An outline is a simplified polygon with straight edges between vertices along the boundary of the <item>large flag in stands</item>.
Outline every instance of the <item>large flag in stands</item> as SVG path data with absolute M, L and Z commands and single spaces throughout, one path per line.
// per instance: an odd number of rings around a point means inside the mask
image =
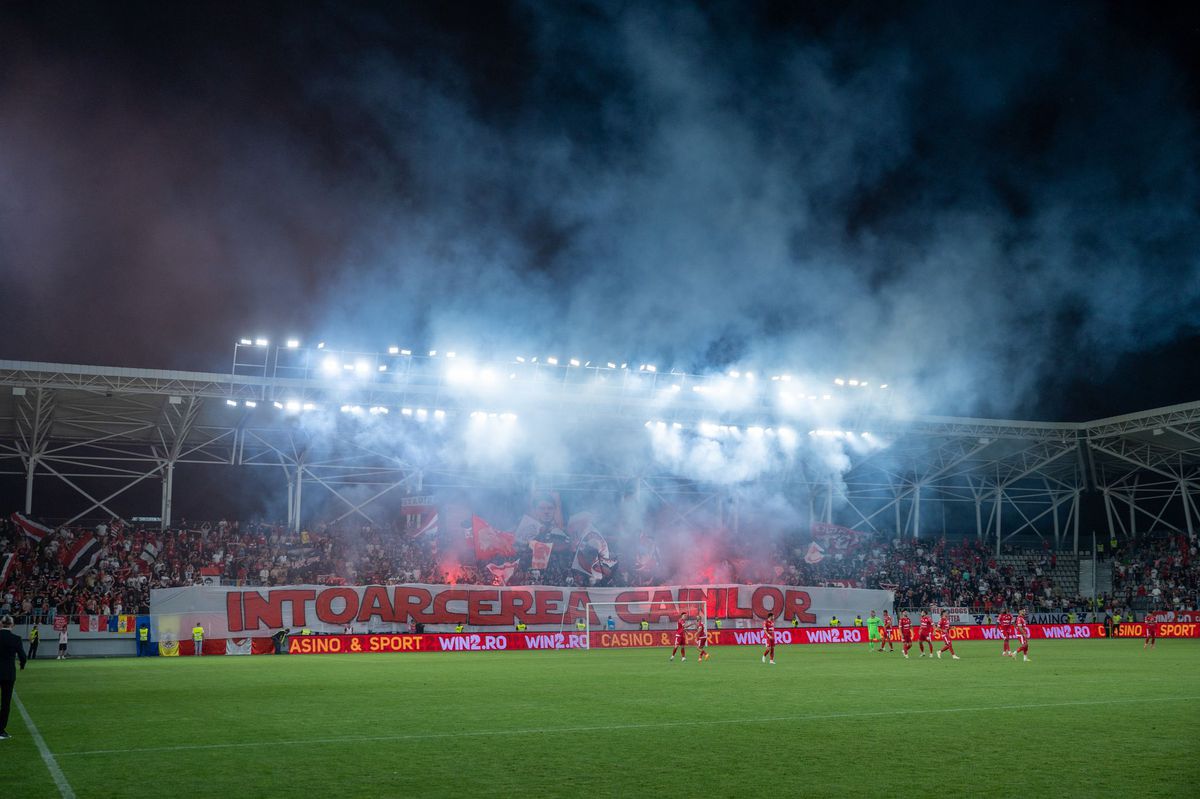
M 0 559 L 0 587 L 3 587 L 7 582 L 11 573 L 15 570 L 16 564 L 16 556 L 14 552 Z
M 529 544 L 531 551 L 531 569 L 542 570 L 547 568 L 554 546 L 553 542 L 544 542 L 530 539 Z
M 519 564 L 518 561 L 511 561 L 500 564 L 487 563 L 487 569 L 493 575 L 496 585 L 507 585 Z
M 10 519 L 25 535 L 31 538 L 36 542 L 42 542 L 52 531 L 52 529 L 35 521 L 20 513 L 16 512 L 11 514 Z
M 99 557 L 101 545 L 92 533 L 87 532 L 81 534 L 74 543 L 64 548 L 60 554 L 60 561 L 68 575 L 76 579 L 88 571 Z
M 484 561 L 497 557 L 511 557 L 515 555 L 515 533 L 497 531 L 489 524 L 478 516 L 472 516 L 472 528 L 475 553 L 477 560 Z

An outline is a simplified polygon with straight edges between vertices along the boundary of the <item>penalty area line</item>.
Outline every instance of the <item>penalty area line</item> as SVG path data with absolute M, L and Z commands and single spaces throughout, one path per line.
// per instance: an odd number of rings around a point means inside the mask
M 419 733 L 378 736 L 347 736 L 288 740 L 254 741 L 137 748 L 89 750 L 58 753 L 59 757 L 214 750 L 282 746 L 425 740 L 464 738 L 599 732 L 686 727 L 698 727 L 875 717 L 961 713 L 1169 702 L 1197 700 L 1200 696 L 1174 696 L 1157 698 L 1097 700 L 940 708 L 788 715 L 767 717 L 708 720 L 652 722 L 626 724 L 469 731 L 438 733 Z
M 27 727 L 63 799 L 75 799 L 75 794 L 71 786 L 25 707 L 18 696 L 14 693 L 13 700 Z

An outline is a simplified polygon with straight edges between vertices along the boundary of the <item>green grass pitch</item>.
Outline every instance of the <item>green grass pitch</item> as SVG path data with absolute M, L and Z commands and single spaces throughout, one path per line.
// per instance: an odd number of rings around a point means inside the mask
M 1200 641 L 1167 640 L 1145 653 L 1140 641 L 1034 641 L 1032 663 L 1001 658 L 996 642 L 961 643 L 957 662 L 877 653 L 852 645 L 780 647 L 776 666 L 764 665 L 753 647 L 714 648 L 710 662 L 670 662 L 662 649 L 554 652 L 40 661 L 18 675 L 17 693 L 74 793 L 80 797 L 449 796 L 831 796 L 1180 797 L 1200 794 Z M 15 708 L 8 741 L 0 742 L 3 795 L 23 799 L 61 795 L 29 731 Z

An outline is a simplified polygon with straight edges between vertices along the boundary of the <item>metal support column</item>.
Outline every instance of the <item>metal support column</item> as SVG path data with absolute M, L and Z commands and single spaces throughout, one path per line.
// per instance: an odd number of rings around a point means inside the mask
M 173 461 L 167 461 L 163 467 L 162 478 L 162 491 L 160 515 L 160 529 L 166 530 L 172 525 L 173 485 L 173 476 L 175 465 Z

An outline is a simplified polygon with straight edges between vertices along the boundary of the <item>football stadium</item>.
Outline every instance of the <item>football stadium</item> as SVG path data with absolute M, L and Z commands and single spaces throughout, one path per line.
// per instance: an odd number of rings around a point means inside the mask
M 1200 79 L 1195 9 L 1127 4 L 694 2 L 179 4 L 0 3 L 0 797 L 790 796 L 1181 797 L 1198 794 L 1200 723 Z

